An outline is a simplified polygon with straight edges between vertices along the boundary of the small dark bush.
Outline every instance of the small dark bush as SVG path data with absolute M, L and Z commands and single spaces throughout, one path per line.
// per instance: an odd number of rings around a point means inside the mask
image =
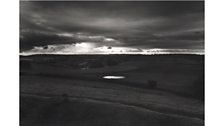
M 147 83 L 148 87 L 151 88 L 156 88 L 157 86 L 157 82 L 152 80 L 148 80 Z
M 69 97 L 68 94 L 64 93 L 63 95 L 62 93 L 62 101 L 64 102 L 68 102 L 69 101 Z

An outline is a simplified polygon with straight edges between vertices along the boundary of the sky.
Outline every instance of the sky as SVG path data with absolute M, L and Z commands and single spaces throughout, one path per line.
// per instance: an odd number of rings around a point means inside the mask
M 107 1 L 91 1 L 69 1 L 64 2 L 56 1 L 40 2 L 22 1 L 20 3 L 20 53 L 23 54 L 97 54 L 120 53 L 124 54 L 135 53 L 147 54 L 156 53 L 191 53 L 195 54 L 204 52 L 204 2 L 202 1 L 152 1 L 122 1 L 111 2 Z

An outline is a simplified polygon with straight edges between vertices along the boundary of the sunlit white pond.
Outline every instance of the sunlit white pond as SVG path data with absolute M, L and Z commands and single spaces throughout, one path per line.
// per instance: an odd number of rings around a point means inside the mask
M 122 76 L 103 76 L 104 79 L 124 79 L 126 77 Z

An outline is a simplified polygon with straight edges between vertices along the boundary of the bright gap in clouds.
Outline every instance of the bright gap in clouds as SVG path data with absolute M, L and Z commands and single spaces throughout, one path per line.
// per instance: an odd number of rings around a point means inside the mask
M 94 43 L 88 42 L 80 42 L 82 43 L 64 44 L 59 44 L 43 46 L 35 47 L 32 49 L 25 51 L 21 52 L 20 55 L 26 55 L 45 54 L 52 54 L 69 55 L 88 54 L 140 54 L 144 55 L 163 54 L 203 54 L 203 50 L 199 50 L 195 49 L 194 50 L 190 49 L 164 49 L 158 48 L 146 49 L 142 49 L 130 47 L 120 47 L 102 46 L 98 46 Z

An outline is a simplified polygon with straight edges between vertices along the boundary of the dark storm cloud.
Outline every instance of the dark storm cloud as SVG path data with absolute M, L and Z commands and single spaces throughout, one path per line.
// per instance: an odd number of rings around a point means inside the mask
M 150 1 L 138 2 L 75 2 L 20 2 L 20 49 L 22 50 L 31 48 L 34 46 L 41 46 L 52 44 L 62 44 L 86 41 L 96 43 L 103 43 L 108 42 L 108 45 L 116 46 L 117 45 L 127 47 L 150 48 L 178 48 L 183 49 L 187 48 L 192 49 L 204 49 L 204 2 L 154 2 Z M 106 41 L 110 39 L 113 41 Z

